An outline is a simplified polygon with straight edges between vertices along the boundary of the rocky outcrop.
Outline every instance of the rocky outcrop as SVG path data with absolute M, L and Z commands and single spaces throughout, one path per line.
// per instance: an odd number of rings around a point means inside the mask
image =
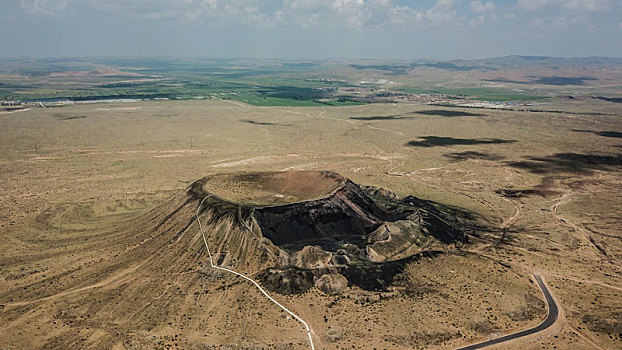
M 330 274 L 325 274 L 315 281 L 314 286 L 319 289 L 328 294 L 333 294 L 341 292 L 347 287 L 348 281 L 345 277 L 340 274 L 336 273 L 328 273 Z
M 275 207 L 264 207 L 255 209 L 254 215 L 264 235 L 277 245 L 289 250 L 296 250 L 310 244 L 316 244 L 329 251 L 334 251 L 339 248 L 335 241 L 344 241 L 361 247 L 364 243 L 367 235 L 372 232 L 383 223 L 383 218 L 387 216 L 360 188 L 348 180 L 344 185 L 331 195 L 325 198 Z
M 225 190 L 214 194 L 214 184 L 207 185 L 214 176 L 201 179 L 191 186 L 188 192 L 195 200 L 201 200 L 209 224 L 219 228 L 215 238 L 226 236 L 240 241 L 219 241 L 219 248 L 235 255 L 231 258 L 225 257 L 221 261 L 240 264 L 245 262 L 244 247 L 256 247 L 254 252 L 246 253 L 264 255 L 275 263 L 257 273 L 257 278 L 270 290 L 283 294 L 301 293 L 314 286 L 328 293 L 337 293 L 350 286 L 371 290 L 383 290 L 390 286 L 395 276 L 403 271 L 406 264 L 426 252 L 437 254 L 452 245 L 465 243 L 467 239 L 463 226 L 466 216 L 458 210 L 411 196 L 402 198 L 384 189 L 360 186 L 332 172 L 293 172 L 228 174 L 226 179 L 216 179 L 214 183 L 225 183 L 235 192 L 235 181 L 243 182 L 245 191 L 256 191 L 257 195 L 236 192 L 234 200 L 227 200 Z M 248 203 L 240 202 L 238 198 L 250 198 Z M 236 230 L 236 235 L 227 234 L 225 230 Z M 320 189 L 308 182 L 313 180 Z M 304 181 L 304 185 L 297 186 L 299 181 Z M 306 198 L 297 202 L 296 198 Z M 270 205 L 274 198 L 276 204 Z

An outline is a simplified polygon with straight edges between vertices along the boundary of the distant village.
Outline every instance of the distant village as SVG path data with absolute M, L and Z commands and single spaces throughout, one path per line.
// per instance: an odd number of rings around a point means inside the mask
M 348 87 L 326 87 L 320 88 L 320 90 L 347 98 L 349 100 L 370 103 L 419 103 L 474 108 L 503 109 L 510 108 L 526 104 L 521 104 L 513 102 L 500 102 L 480 101 L 465 99 L 465 96 L 445 94 L 427 94 L 423 93 L 419 94 L 389 91 L 372 87 L 360 86 Z
M 0 106 L 21 106 L 22 104 L 22 102 L 20 101 L 0 101 Z

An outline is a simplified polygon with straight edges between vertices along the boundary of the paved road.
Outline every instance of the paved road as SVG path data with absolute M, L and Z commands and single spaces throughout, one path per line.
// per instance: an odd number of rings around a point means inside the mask
M 498 344 L 537 333 L 550 327 L 557 321 L 559 314 L 559 310 L 557 305 L 551 295 L 545 283 L 544 283 L 539 275 L 534 274 L 534 276 L 547 301 L 549 311 L 546 319 L 538 325 L 532 328 L 507 335 L 479 343 L 460 348 L 457 350 L 467 350 L 480 349 L 489 346 Z
M 199 218 L 199 213 L 204 201 L 210 196 L 208 195 L 201 201 L 197 210 L 196 215 L 196 219 L 199 225 L 202 236 L 209 258 L 209 262 L 212 268 L 228 272 L 243 278 L 249 281 L 255 285 L 260 291 L 265 296 L 271 301 L 282 309 L 305 326 L 309 341 L 310 346 L 312 350 L 315 350 L 310 328 L 306 322 L 301 318 L 288 309 L 278 302 L 272 297 L 254 280 L 247 276 L 235 271 L 215 265 L 211 254 L 201 222 Z

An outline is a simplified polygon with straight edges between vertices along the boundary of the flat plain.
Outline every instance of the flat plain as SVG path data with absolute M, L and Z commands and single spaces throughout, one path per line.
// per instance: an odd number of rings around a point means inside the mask
M 189 184 L 207 175 L 244 171 L 329 170 L 355 182 L 464 209 L 477 218 L 479 229 L 472 232 L 468 244 L 453 247 L 438 255 L 423 255 L 397 276 L 392 286 L 382 291 L 369 291 L 350 285 L 341 293 L 329 294 L 315 288 L 301 294 L 274 296 L 310 324 L 318 349 L 438 349 L 455 348 L 535 325 L 546 317 L 546 303 L 531 274 L 542 275 L 561 308 L 561 316 L 552 329 L 502 346 L 520 349 L 616 349 L 622 347 L 622 201 L 622 114 L 619 103 L 579 96 L 572 99 L 556 98 L 536 111 L 449 107 L 422 103 L 379 103 L 344 106 L 255 106 L 226 98 L 75 104 L 44 108 L 33 106 L 0 112 L 0 319 L 0 348 L 157 348 L 308 349 L 305 329 L 262 296 L 250 283 L 209 268 L 195 221 L 180 229 L 148 231 L 151 224 L 172 213 Z M 257 256 L 245 262 L 226 262 L 252 275 L 265 266 Z

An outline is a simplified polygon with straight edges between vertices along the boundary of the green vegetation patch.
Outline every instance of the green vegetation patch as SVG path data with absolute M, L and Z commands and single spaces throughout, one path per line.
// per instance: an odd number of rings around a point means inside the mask
M 484 87 L 453 88 L 439 87 L 400 87 L 395 89 L 395 91 L 414 94 L 429 94 L 433 95 L 437 94 L 444 95 L 452 95 L 461 98 L 470 98 L 476 100 L 496 102 L 529 101 L 536 101 L 547 100 L 550 98 L 543 94 L 534 94 L 533 92 L 515 91 L 511 89 L 502 88 Z
M 226 99 L 230 99 L 249 104 L 255 106 L 320 106 L 323 104 L 312 100 L 305 100 L 290 98 L 285 98 L 268 96 L 264 96 L 256 94 L 229 94 L 221 98 Z

